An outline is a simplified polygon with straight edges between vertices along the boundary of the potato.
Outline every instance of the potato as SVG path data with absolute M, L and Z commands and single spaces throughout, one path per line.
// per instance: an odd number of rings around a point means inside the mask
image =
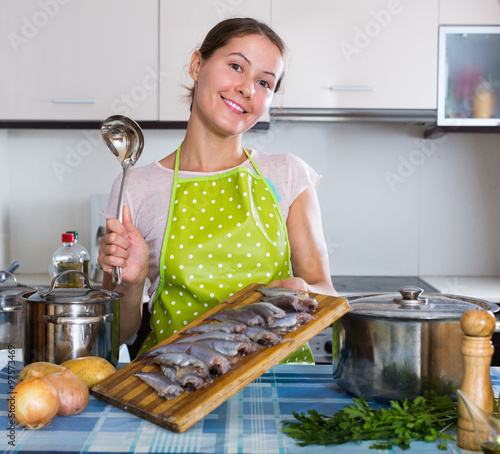
M 34 362 L 24 367 L 21 371 L 18 377 L 18 383 L 23 381 L 34 377 L 33 372 L 37 373 L 34 375 L 41 376 L 37 374 L 40 374 L 43 376 L 57 372 L 62 372 L 66 369 L 63 366 L 47 362 Z
M 89 389 L 96 385 L 109 376 L 113 374 L 116 370 L 114 366 L 106 360 L 102 358 L 93 356 L 87 356 L 68 360 L 61 364 L 61 366 L 69 368 L 76 375 L 83 379 L 87 385 Z

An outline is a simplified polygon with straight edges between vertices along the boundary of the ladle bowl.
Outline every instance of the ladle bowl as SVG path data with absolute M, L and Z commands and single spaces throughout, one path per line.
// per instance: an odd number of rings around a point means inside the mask
M 127 117 L 120 115 L 114 115 L 109 117 L 102 123 L 101 130 L 102 137 L 108 148 L 115 156 L 122 166 L 123 172 L 118 201 L 117 205 L 116 218 L 122 223 L 123 217 L 124 194 L 129 173 L 141 155 L 144 145 L 144 137 L 140 126 L 134 121 Z M 120 285 L 122 278 L 120 267 L 113 267 L 112 278 L 112 282 L 116 285 Z

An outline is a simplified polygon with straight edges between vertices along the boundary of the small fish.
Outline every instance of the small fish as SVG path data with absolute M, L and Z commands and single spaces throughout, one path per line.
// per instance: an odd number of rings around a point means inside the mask
M 228 333 L 245 333 L 247 327 L 244 323 L 232 320 L 228 320 L 222 322 L 204 323 L 189 329 L 183 332 L 185 334 L 202 334 L 214 331 L 220 331 Z
M 264 318 L 258 313 L 254 311 L 247 309 L 245 307 L 237 309 L 226 309 L 211 315 L 206 319 L 213 320 L 224 321 L 231 320 L 235 320 L 243 323 L 249 326 L 253 326 L 257 325 L 266 326 L 267 324 Z
M 278 334 L 263 327 L 259 326 L 247 327 L 246 335 L 253 341 L 261 345 L 270 346 L 277 345 L 281 343 L 281 338 Z
M 193 391 L 201 388 L 206 386 L 207 382 L 203 378 L 196 374 L 190 372 L 186 372 L 181 369 L 176 369 L 172 367 L 166 366 L 161 366 L 162 371 L 164 375 L 175 383 L 182 387 L 185 391 Z
M 274 332 L 282 335 L 290 332 L 295 330 L 300 327 L 306 324 L 310 321 L 317 318 L 317 317 L 313 315 L 306 312 L 294 312 L 292 313 L 288 313 L 285 317 L 281 319 L 277 319 L 275 324 L 273 327 L 269 328 Z
M 212 375 L 224 375 L 231 367 L 231 361 L 227 357 L 216 350 L 205 344 L 200 342 L 183 342 L 176 341 L 176 342 L 158 348 L 168 347 L 169 345 L 173 352 L 176 348 L 177 349 L 186 351 L 192 356 L 204 362 L 208 366 L 209 370 Z
M 186 353 L 170 352 L 172 353 L 165 353 L 154 356 L 151 360 L 145 364 L 157 364 L 163 366 L 173 367 L 177 369 L 186 367 L 190 367 L 195 370 L 199 371 L 200 374 L 208 374 L 208 368 L 207 364 L 200 360 Z
M 267 297 L 281 296 L 286 295 L 293 295 L 297 296 L 301 298 L 306 298 L 309 296 L 307 293 L 297 290 L 285 288 L 277 287 L 259 287 L 258 291 Z
M 261 300 L 272 304 L 282 309 L 290 311 L 303 312 L 307 312 L 311 313 L 315 312 L 318 306 L 318 302 L 314 298 L 310 297 L 302 298 L 296 295 L 279 295 L 277 296 L 271 296 L 265 297 Z
M 156 372 L 138 372 L 133 375 L 139 378 L 149 386 L 156 392 L 158 396 L 163 397 L 168 400 L 174 399 L 178 397 L 182 391 L 182 387 L 177 384 L 163 374 Z
M 181 338 L 182 342 L 196 342 L 200 340 L 209 338 L 227 340 L 229 341 L 248 342 L 249 338 L 245 334 L 237 333 L 228 333 L 220 331 L 213 331 L 207 333 L 197 334 Z
M 204 338 L 206 339 L 201 339 L 197 342 L 203 343 L 214 349 L 220 353 L 226 356 L 233 357 L 238 357 L 245 356 L 250 353 L 254 351 L 254 348 L 250 342 L 242 342 L 230 341 L 219 339 Z
M 282 318 L 286 315 L 285 311 L 270 303 L 266 302 L 256 302 L 245 306 L 245 309 L 253 311 L 259 314 L 265 319 L 267 326 L 272 326 L 276 319 Z

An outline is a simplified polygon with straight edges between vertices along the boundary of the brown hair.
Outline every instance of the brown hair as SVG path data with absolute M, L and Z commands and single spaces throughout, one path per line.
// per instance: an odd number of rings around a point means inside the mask
M 251 35 L 261 35 L 267 37 L 279 50 L 285 62 L 286 68 L 286 47 L 283 41 L 268 25 L 253 18 L 231 18 L 222 21 L 215 25 L 207 34 L 199 50 L 201 57 L 205 60 L 209 59 L 218 49 L 228 44 L 231 39 Z M 279 91 L 283 77 L 283 74 L 278 81 L 275 88 L 275 92 Z M 189 97 L 192 104 L 194 97 L 194 86 L 190 89 Z

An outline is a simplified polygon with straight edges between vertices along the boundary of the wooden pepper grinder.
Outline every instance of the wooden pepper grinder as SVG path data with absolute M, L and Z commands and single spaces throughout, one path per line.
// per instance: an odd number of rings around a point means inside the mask
M 470 309 L 462 315 L 460 324 L 464 335 L 461 349 L 464 369 L 460 390 L 471 399 L 488 414 L 492 415 L 494 407 L 494 398 L 490 372 L 491 361 L 494 350 L 491 340 L 492 335 L 495 329 L 495 318 L 493 314 L 484 310 Z M 458 406 L 459 416 L 457 436 L 457 445 L 461 448 L 477 451 L 481 450 L 475 434 L 469 413 L 462 401 L 458 398 Z

